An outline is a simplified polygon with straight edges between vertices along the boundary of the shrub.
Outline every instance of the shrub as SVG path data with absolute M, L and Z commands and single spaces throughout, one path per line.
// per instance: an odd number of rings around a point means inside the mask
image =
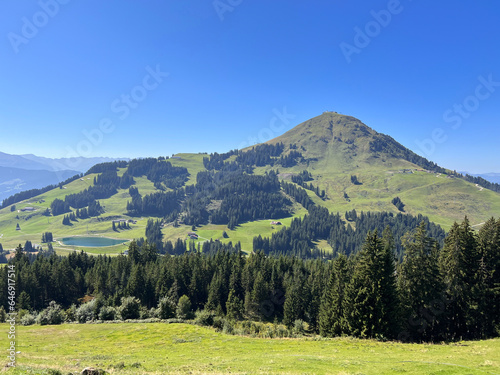
M 51 301 L 46 309 L 43 310 L 38 314 L 37 321 L 40 325 L 51 325 L 60 324 L 64 321 L 64 317 L 63 312 L 60 305 L 58 305 L 55 301 Z
M 24 326 L 27 326 L 32 325 L 36 323 L 36 317 L 30 313 L 26 314 L 20 319 L 20 324 Z
M 196 311 L 195 318 L 195 323 L 202 326 L 211 326 L 215 323 L 214 322 L 215 313 L 211 311 L 207 310 L 203 309 L 205 310 L 200 310 Z
M 218 330 L 222 331 L 222 330 L 224 326 L 225 319 L 224 318 L 219 316 L 215 316 L 213 320 L 213 327 L 217 329 Z
M 182 319 L 190 319 L 192 316 L 191 307 L 191 303 L 188 296 L 184 295 L 180 297 L 177 307 L 176 312 L 176 314 L 177 318 Z
M 233 334 L 234 328 L 231 323 L 227 320 L 224 321 L 223 332 L 225 334 Z
M 158 304 L 159 314 L 158 318 L 163 319 L 167 319 L 175 317 L 176 309 L 176 305 L 174 301 L 168 297 L 165 297 L 161 298 Z
M 72 304 L 65 312 L 65 321 L 68 322 L 72 322 L 76 320 L 76 311 L 77 309 L 75 304 Z
M 115 320 L 117 315 L 117 312 L 115 308 L 113 307 L 107 306 L 103 306 L 105 307 L 102 307 L 98 317 L 99 317 L 100 320 L 106 321 Z
M 81 305 L 76 309 L 75 316 L 76 320 L 80 323 L 85 323 L 88 321 L 92 321 L 96 319 L 96 311 L 95 307 L 96 301 L 95 299 Z
M 148 308 L 144 306 L 141 306 L 140 309 L 140 319 L 148 319 L 152 317 L 150 313 L 150 310 L 146 309 Z
M 303 320 L 299 319 L 298 319 L 294 321 L 293 333 L 297 335 L 303 335 L 305 332 L 305 323 Z
M 140 301 L 136 298 L 128 296 L 130 297 L 122 297 L 121 302 L 121 306 L 119 307 L 119 311 L 122 320 L 133 319 L 139 319 L 140 315 L 140 307 L 141 309 Z

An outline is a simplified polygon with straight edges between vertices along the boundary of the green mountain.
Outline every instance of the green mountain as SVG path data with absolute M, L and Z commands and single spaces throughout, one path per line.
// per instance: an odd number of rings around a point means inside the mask
M 197 243 L 215 238 L 223 242 L 241 242 L 244 250 L 251 251 L 254 236 L 268 237 L 292 223 L 293 218 L 305 216 L 312 204 L 325 207 L 331 212 L 340 214 L 345 221 L 345 212 L 385 212 L 427 216 L 430 220 L 446 229 L 466 215 L 477 228 L 490 217 L 500 214 L 500 194 L 441 167 L 415 154 L 389 136 L 379 133 L 352 117 L 330 112 L 321 115 L 298 125 L 284 134 L 261 145 L 224 154 L 180 154 L 173 158 L 100 164 L 93 167 L 86 175 L 37 196 L 23 197 L 22 201 L 11 200 L 0 211 L 0 242 L 4 248 L 12 248 L 28 240 L 39 243 L 43 232 L 52 232 L 56 239 L 77 235 L 96 235 L 124 239 L 144 237 L 148 218 L 159 219 L 164 240 L 185 239 L 194 224 L 199 237 Z M 124 244 L 107 248 L 90 248 L 95 253 L 116 253 L 125 249 Z M 134 220 L 130 227 L 124 228 L 113 225 L 113 220 Z M 63 253 L 74 248 L 57 243 L 54 248 Z M 328 250 L 329 246 L 325 239 L 314 243 L 320 248 Z M 77 217 L 63 225 L 63 216 L 71 214 Z M 53 202 L 60 199 L 57 213 Z M 280 221 L 281 225 L 269 225 L 271 221 Z M 94 213 L 86 217 L 91 206 Z M 495 190 L 499 185 L 487 185 Z M 289 182 L 280 187 L 279 181 Z
M 326 112 L 301 124 L 282 135 L 267 142 L 272 145 L 281 142 L 286 145 L 293 144 L 299 146 L 300 150 L 307 159 L 318 159 L 317 163 L 311 164 L 318 168 L 324 168 L 330 171 L 349 173 L 360 168 L 371 168 L 375 167 L 392 168 L 414 168 L 418 166 L 435 170 L 439 170 L 438 166 L 419 156 L 403 146 L 387 135 L 378 133 L 354 117 L 342 115 L 335 112 Z
M 441 167 L 412 152 L 387 135 L 378 133 L 354 117 L 342 115 L 334 112 L 326 112 L 303 123 L 280 136 L 267 142 L 272 145 L 281 142 L 286 145 L 295 144 L 306 160 L 305 165 L 314 177 L 313 183 L 326 190 L 329 199 L 323 203 L 332 211 L 342 212 L 351 209 L 370 211 L 398 211 L 391 202 L 393 198 L 399 197 L 405 205 L 405 212 L 415 215 L 419 213 L 427 216 L 437 223 L 447 228 L 456 220 L 461 220 L 467 214 L 475 226 L 500 213 L 500 194 L 483 187 L 488 181 L 480 181 L 483 185 L 466 181 L 454 172 Z M 352 184 L 351 176 L 356 176 L 359 184 Z M 291 169 L 297 171 L 304 166 L 300 165 Z

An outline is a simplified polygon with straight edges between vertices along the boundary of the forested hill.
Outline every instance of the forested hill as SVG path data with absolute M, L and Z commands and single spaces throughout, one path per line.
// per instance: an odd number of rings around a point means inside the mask
M 97 164 L 81 175 L 77 175 L 58 185 L 17 194 L 5 200 L 0 211 L 0 225 L 1 243 L 11 248 L 28 240 L 36 241 L 40 233 L 51 232 L 57 238 L 74 234 L 96 234 L 127 239 L 143 237 L 155 243 L 160 251 L 176 253 L 166 241 L 184 240 L 189 232 L 197 231 L 203 235 L 189 235 L 199 242 L 216 239 L 224 243 L 240 241 L 244 251 L 261 250 L 268 254 L 291 254 L 303 257 L 333 257 L 340 253 L 349 254 L 358 252 L 369 230 L 383 231 L 388 225 L 394 233 L 396 254 L 401 257 L 402 246 L 401 238 L 423 221 L 434 237 L 442 244 L 444 231 L 467 215 L 473 226 L 479 226 L 500 211 L 500 194 L 493 191 L 497 185 L 482 186 L 480 180 L 467 181 L 459 175 L 418 156 L 389 137 L 379 133 L 351 117 L 329 112 L 301 124 L 274 140 L 243 150 L 234 150 L 220 154 L 183 154 L 170 157 L 148 158 Z M 135 227 L 126 221 L 141 221 Z

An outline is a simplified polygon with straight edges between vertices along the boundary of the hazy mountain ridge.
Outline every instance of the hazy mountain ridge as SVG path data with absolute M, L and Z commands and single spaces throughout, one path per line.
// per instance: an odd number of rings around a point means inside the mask
M 99 157 L 95 157 L 87 158 L 83 157 L 65 158 L 50 158 L 42 157 L 31 154 L 24 154 L 22 155 L 18 155 L 26 159 L 35 162 L 45 167 L 44 169 L 56 171 L 65 170 L 75 170 L 81 173 L 85 173 L 94 165 L 108 162 L 112 162 L 118 160 L 122 160 L 129 161 L 129 158 L 121 158 Z
M 41 188 L 50 185 L 57 184 L 78 173 L 77 171 L 65 170 L 54 172 L 55 171 L 39 170 L 32 170 L 17 168 L 13 168 L 0 166 L 0 201 L 10 196 L 22 191 Z
M 94 165 L 117 160 L 131 160 L 126 158 L 93 157 L 91 158 L 78 157 L 74 158 L 52 158 L 40 157 L 32 154 L 14 155 L 0 152 L 0 202 L 4 199 L 10 196 L 23 191 L 42 188 L 49 185 L 55 185 L 77 174 L 84 173 Z

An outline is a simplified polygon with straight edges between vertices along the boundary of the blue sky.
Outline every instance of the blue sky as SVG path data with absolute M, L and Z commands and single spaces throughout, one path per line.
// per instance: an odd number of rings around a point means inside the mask
M 376 130 L 390 135 L 405 146 L 445 167 L 474 172 L 500 172 L 498 150 L 500 136 L 500 3 L 494 0 L 474 1 L 392 0 L 388 1 L 204 0 L 181 1 L 85 0 L 49 0 L 33 1 L 3 0 L 0 5 L 0 151 L 16 154 L 32 153 L 49 157 L 94 156 L 132 157 L 169 155 L 181 152 L 222 152 L 267 140 L 326 110 L 331 110 L 354 116 Z

